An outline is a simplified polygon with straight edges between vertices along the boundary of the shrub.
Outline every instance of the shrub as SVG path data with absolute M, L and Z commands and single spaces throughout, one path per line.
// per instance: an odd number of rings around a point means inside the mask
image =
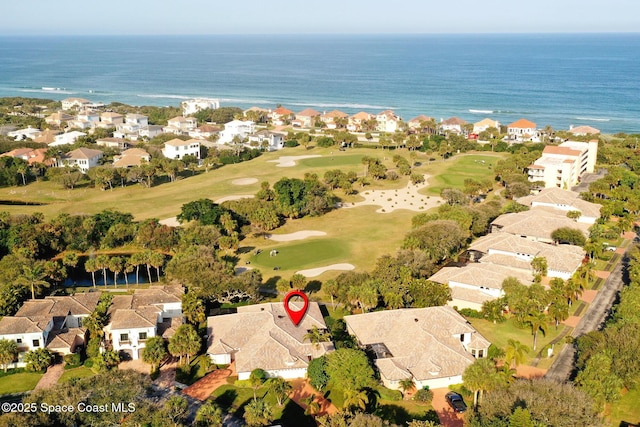
M 289 140 L 284 143 L 285 147 L 289 147 L 291 148 L 299 146 L 299 144 L 297 140 Z
M 458 310 L 459 313 L 464 316 L 469 318 L 473 318 L 480 319 L 484 318 L 483 314 L 479 311 L 468 308 L 463 308 Z
M 81 355 L 76 353 L 72 354 L 68 354 L 64 356 L 65 368 L 69 368 L 69 369 L 77 367 L 81 365 L 82 364 Z
M 394 181 L 398 179 L 399 178 L 398 174 L 394 171 L 388 171 L 386 175 L 386 179 L 392 181 Z
M 425 403 L 429 403 L 432 401 L 433 397 L 433 392 L 427 388 L 423 388 L 423 389 L 418 390 L 414 396 L 414 400 Z

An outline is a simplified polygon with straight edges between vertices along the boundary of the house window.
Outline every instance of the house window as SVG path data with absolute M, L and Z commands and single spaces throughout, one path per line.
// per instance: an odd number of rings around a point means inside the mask
M 124 333 L 125 334 L 120 334 L 120 341 L 128 341 L 129 339 L 128 334 Z
M 40 345 L 40 343 L 39 339 L 36 339 L 32 341 L 32 346 L 35 347 L 39 347 Z
M 16 338 L 16 343 L 19 344 L 23 343 L 22 342 L 22 339 L 18 338 L 17 340 Z
M 461 334 L 460 337 L 460 341 L 463 342 L 464 342 L 464 334 Z
M 146 340 L 147 338 L 147 332 L 140 332 L 139 335 L 139 340 Z
M 478 350 L 478 358 L 482 358 L 484 357 L 484 353 L 483 349 L 479 349 L 481 350 Z

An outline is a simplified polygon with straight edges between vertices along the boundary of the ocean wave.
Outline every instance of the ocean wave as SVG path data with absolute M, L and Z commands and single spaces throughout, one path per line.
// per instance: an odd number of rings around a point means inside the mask
M 478 114 L 492 114 L 495 112 L 492 110 L 486 110 L 472 109 L 467 110 L 471 113 Z
M 377 105 L 364 104 L 354 103 L 329 103 L 307 102 L 293 102 L 288 105 L 303 106 L 309 106 L 323 108 L 340 108 L 363 109 L 374 109 L 381 110 L 390 109 L 394 109 L 394 107 L 385 106 Z
M 600 118 L 582 117 L 575 117 L 575 120 L 588 121 L 605 122 L 609 122 L 610 120 L 611 119 L 605 118 Z
M 192 96 L 177 95 L 159 94 L 138 94 L 135 96 L 143 98 L 150 98 L 157 99 L 155 98 L 166 99 L 164 98 L 173 99 L 180 99 L 185 100 L 195 98 Z
M 34 93 L 47 93 L 68 94 L 74 94 L 78 93 L 64 88 L 40 87 L 42 88 L 25 88 L 17 89 L 21 92 Z
M 219 98 L 220 102 L 236 103 L 247 104 L 255 104 L 270 105 L 274 105 L 277 104 L 273 102 L 268 100 L 253 100 L 247 99 L 227 98 Z

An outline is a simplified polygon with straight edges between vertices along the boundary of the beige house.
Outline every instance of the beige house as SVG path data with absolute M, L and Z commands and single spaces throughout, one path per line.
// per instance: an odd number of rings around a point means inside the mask
M 565 227 L 577 229 L 587 238 L 589 234 L 590 224 L 582 222 L 577 222 L 567 217 L 566 213 L 544 206 L 540 206 L 523 212 L 502 214 L 491 223 L 491 232 L 502 232 L 517 235 L 532 240 L 547 243 L 554 243 L 551 235 L 553 231 L 559 228 Z
M 418 116 L 413 118 L 407 122 L 408 127 L 413 130 L 420 131 L 424 130 L 423 129 L 423 125 L 426 123 L 436 123 L 434 118 L 426 116 L 427 115 L 420 115 Z M 431 131 L 435 131 L 435 125 L 433 130 Z
M 126 150 L 129 146 L 129 141 L 125 139 L 121 138 L 110 137 L 102 138 L 96 140 L 96 145 L 121 150 Z
M 297 127 L 306 128 L 310 128 L 314 127 L 315 121 L 317 118 L 321 116 L 321 113 L 311 108 L 307 108 L 295 114 L 295 120 L 292 121 L 292 126 Z
M 365 122 L 369 121 L 376 118 L 376 116 L 372 114 L 365 112 L 361 111 L 349 117 L 347 129 L 352 132 L 358 132 L 363 130 Z
M 68 166 L 70 167 L 77 166 L 85 174 L 90 168 L 98 165 L 103 155 L 103 151 L 81 147 L 63 155 L 58 161 L 58 167 Z
M 412 378 L 418 389 L 428 386 L 430 388 L 444 388 L 454 384 L 462 383 L 462 375 L 465 369 L 474 362 L 475 358 L 486 357 L 490 343 L 450 306 L 389 310 L 348 316 L 344 317 L 348 332 L 356 338 L 359 344 L 375 354 L 375 363 L 383 383 L 387 388 L 398 389 L 400 381 Z
M 518 203 L 532 208 L 539 207 L 547 207 L 562 212 L 576 211 L 581 213 L 577 221 L 583 223 L 590 224 L 594 224 L 600 216 L 602 205 L 588 202 L 580 198 L 580 194 L 576 192 L 555 187 L 542 189 L 538 194 L 522 197 L 517 199 Z
M 237 313 L 208 317 L 208 346 L 207 353 L 215 364 L 228 364 L 235 360 L 239 380 L 248 379 L 252 370 L 259 368 L 263 369 L 272 377 L 281 377 L 286 379 L 304 378 L 309 362 L 313 359 L 321 356 L 334 349 L 332 342 L 322 342 L 314 345 L 303 337 L 314 327 L 323 330 L 327 328 L 317 302 L 310 302 L 307 312 L 300 324 L 296 326 L 292 323 L 284 309 L 283 303 L 268 303 L 238 307 Z M 296 305 L 290 301 L 290 305 Z
M 274 110 L 270 113 L 270 117 L 274 125 L 279 126 L 285 125 L 288 121 L 293 119 L 295 116 L 294 112 L 284 107 L 280 106 Z
M 198 126 L 197 119 L 193 117 L 187 117 L 179 116 L 168 120 L 168 126 L 164 127 L 163 130 L 166 133 L 172 133 L 178 135 L 183 135 L 187 134 L 191 131 L 195 130 Z
M 74 118 L 73 116 L 63 112 L 59 111 L 60 112 L 53 113 L 45 118 L 45 122 L 49 125 L 54 125 L 58 127 L 61 127 Z
M 349 115 L 348 114 L 338 110 L 334 110 L 320 116 L 320 120 L 326 125 L 328 129 L 335 129 L 339 127 L 338 124 L 341 118 L 348 122 Z
M 127 168 L 130 167 L 139 166 L 144 163 L 150 161 L 150 155 L 145 150 L 138 148 L 131 148 L 124 151 L 119 155 L 114 156 L 113 167 L 123 167 Z
M 558 146 L 546 146 L 543 151 L 542 156 L 536 160 L 528 169 L 528 180 L 531 182 L 544 182 L 545 188 L 555 187 L 565 189 L 569 189 L 573 186 L 577 185 L 584 173 L 591 173 L 595 171 L 595 167 L 598 148 L 598 141 L 594 140 L 587 143 L 583 142 L 569 141 L 564 142 Z
M 103 112 L 100 116 L 100 123 L 97 124 L 97 127 L 106 128 L 115 127 L 124 123 L 124 115 L 118 113 L 112 112 Z
M 67 98 L 61 101 L 62 109 L 65 110 L 69 110 L 86 108 L 91 106 L 92 102 L 86 99 L 82 98 L 72 97 L 74 98 Z
M 585 136 L 589 135 L 596 136 L 600 134 L 602 132 L 598 129 L 590 126 L 582 125 L 584 126 L 579 126 L 573 127 L 575 126 L 571 125 L 568 131 L 570 133 L 577 136 Z
M 441 121 L 439 127 L 441 132 L 451 132 L 460 134 L 463 130 L 462 126 L 468 123 L 464 120 L 457 117 L 452 117 Z
M 478 122 L 474 123 L 473 132 L 474 134 L 478 134 L 485 131 L 491 127 L 496 128 L 499 132 L 500 128 L 500 122 L 493 120 L 489 118 L 486 118 Z

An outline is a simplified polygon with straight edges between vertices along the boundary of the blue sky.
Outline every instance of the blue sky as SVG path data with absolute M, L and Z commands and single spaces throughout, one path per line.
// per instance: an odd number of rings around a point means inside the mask
M 317 1 L 253 0 L 185 0 L 169 2 L 154 0 L 113 0 L 105 2 L 70 0 L 4 0 L 0 14 L 0 34 L 11 35 L 85 34 L 90 35 L 115 34 L 263 34 L 286 33 L 450 33 L 579 32 L 640 32 L 640 0 L 477 0 L 321 0 Z

